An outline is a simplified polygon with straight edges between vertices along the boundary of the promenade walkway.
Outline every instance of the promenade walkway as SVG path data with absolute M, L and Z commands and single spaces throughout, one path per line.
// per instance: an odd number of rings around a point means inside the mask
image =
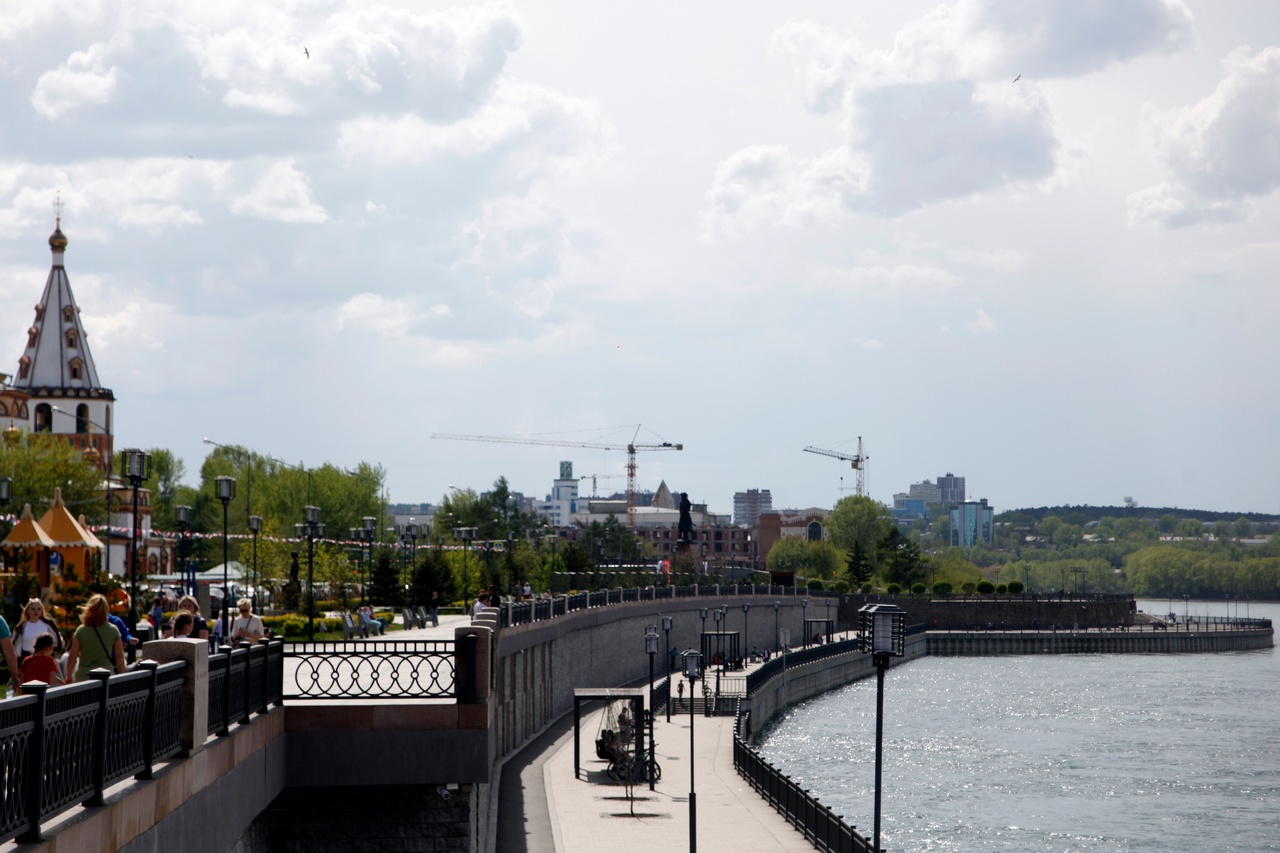
M 537 773 L 524 773 L 523 788 L 539 784 L 545 792 L 551 838 L 527 838 L 525 846 L 509 848 L 534 853 L 646 853 L 689 849 L 690 715 L 674 715 L 670 724 L 661 713 L 655 725 L 656 754 L 663 774 L 651 793 L 646 782 L 633 788 L 634 804 L 626 799 L 626 788 L 608 781 L 605 762 L 595 757 L 594 743 L 603 709 L 584 716 L 581 730 L 583 779 L 575 779 L 572 715 L 558 738 L 547 748 Z M 696 716 L 694 722 L 694 787 L 697 803 L 697 849 L 703 853 L 812 853 L 813 847 L 741 778 L 733 767 L 733 718 Z M 508 850 L 500 828 L 498 850 Z

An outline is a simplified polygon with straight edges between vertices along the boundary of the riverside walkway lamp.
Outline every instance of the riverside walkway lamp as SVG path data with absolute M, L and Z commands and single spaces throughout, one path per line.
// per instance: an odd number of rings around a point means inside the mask
M 669 616 L 661 616 L 662 627 L 665 633 L 665 653 L 664 660 L 669 661 L 665 665 L 668 671 L 668 681 L 671 678 L 670 671 L 673 668 L 670 662 L 671 658 L 670 635 L 673 625 L 673 619 Z M 670 690 L 668 686 L 668 699 L 666 703 L 666 719 L 669 724 L 671 720 L 671 707 Z
M 295 531 L 299 539 L 305 537 L 307 544 L 307 629 L 309 642 L 314 642 L 314 618 L 315 614 L 314 597 L 314 542 L 317 537 L 324 537 L 324 525 L 319 521 L 320 515 L 319 507 L 308 505 L 304 507 L 304 522 L 295 524 Z
M 235 497 L 236 489 L 236 479 L 229 476 L 217 476 L 215 480 L 215 495 L 223 506 L 223 596 L 221 610 L 222 636 L 225 642 L 230 642 L 230 636 L 228 612 L 231 604 L 231 594 L 229 589 L 228 568 L 229 555 L 228 522 L 228 513 L 229 505 Z
M 895 605 L 871 604 L 863 607 L 858 611 L 862 651 L 871 653 L 877 676 L 876 751 L 875 768 L 874 815 L 874 853 L 880 853 L 881 798 L 884 676 L 891 657 L 900 657 L 904 655 L 904 628 L 905 612 Z
M 262 524 L 262 517 L 257 515 L 249 515 L 248 520 L 249 529 L 252 534 L 253 546 L 253 608 L 256 614 L 259 610 L 259 588 L 260 584 L 258 554 L 258 538 Z
M 658 637 L 656 625 L 646 626 L 645 643 L 646 651 L 649 657 L 649 698 L 648 715 L 649 743 L 649 758 L 648 765 L 649 788 L 652 792 L 655 788 L 655 761 L 654 716 L 654 692 L 653 688 L 654 672 L 654 660 L 658 646 Z
M 150 479 L 152 471 L 152 461 L 151 454 L 139 449 L 134 448 L 123 450 L 125 473 L 131 483 L 133 491 L 132 518 L 132 541 L 130 558 L 130 609 L 127 622 L 131 630 L 136 627 L 138 615 L 136 610 L 137 592 L 138 541 L 140 534 L 139 501 L 139 491 L 142 483 Z
M 696 853 L 696 814 L 695 769 L 694 708 L 693 696 L 695 695 L 696 682 L 700 674 L 699 665 L 701 656 L 699 652 L 691 649 L 685 653 L 685 672 L 690 684 L 690 782 L 689 805 L 689 853 Z

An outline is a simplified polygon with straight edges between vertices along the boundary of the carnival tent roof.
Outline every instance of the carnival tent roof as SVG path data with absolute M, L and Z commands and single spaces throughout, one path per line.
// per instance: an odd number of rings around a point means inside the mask
M 83 528 L 69 512 L 63 500 L 61 488 L 55 488 L 53 504 L 40 520 L 39 525 L 48 535 L 55 547 L 103 548 L 102 542 Z
M 54 542 L 36 522 L 32 513 L 30 505 L 25 504 L 22 515 L 0 547 L 9 548 L 24 548 L 29 549 L 54 547 Z
M 105 547 L 101 539 L 89 529 L 85 516 L 82 513 L 78 518 L 79 525 L 84 530 L 89 543 L 90 547 L 101 549 Z

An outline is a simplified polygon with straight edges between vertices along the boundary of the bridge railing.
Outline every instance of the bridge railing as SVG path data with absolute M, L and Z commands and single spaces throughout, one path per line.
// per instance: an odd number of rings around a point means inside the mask
M 0 842 L 36 843 L 42 840 L 40 823 L 79 804 L 101 806 L 105 788 L 128 777 L 151 779 L 154 764 L 175 755 L 181 748 L 181 698 L 187 664 L 182 661 L 163 664 L 144 660 L 135 671 L 115 676 L 105 669 L 93 670 L 88 681 L 52 688 L 38 681 L 24 685 L 24 695 L 0 702 Z
M 736 584 L 716 585 L 703 584 L 683 586 L 655 586 L 632 588 L 619 588 L 567 594 L 549 600 L 519 601 L 500 607 L 499 625 L 503 628 L 556 618 L 578 610 L 633 602 L 671 600 L 679 598 L 734 596 L 748 596 L 838 598 L 840 593 L 808 590 L 803 588 L 764 585 Z
M 457 698 L 458 675 L 457 644 L 451 640 L 389 640 L 376 643 L 350 642 L 292 643 L 283 652 L 283 663 L 290 671 L 294 691 L 283 695 L 286 700 L 351 699 L 402 700 L 410 699 Z M 212 707 L 209 726 L 213 729 Z

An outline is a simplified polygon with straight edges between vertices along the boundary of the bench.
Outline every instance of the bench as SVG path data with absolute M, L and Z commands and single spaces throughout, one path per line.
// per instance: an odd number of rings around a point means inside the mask
M 402 618 L 404 623 L 405 629 L 411 629 L 415 627 L 424 627 L 411 609 L 405 607 L 402 611 Z
M 425 628 L 431 622 L 429 611 L 425 606 L 419 606 L 417 609 L 419 626 Z
M 356 637 L 367 638 L 368 634 L 367 628 L 359 624 L 358 620 L 349 612 L 342 613 L 342 623 L 343 637 L 344 641 L 350 640 Z

